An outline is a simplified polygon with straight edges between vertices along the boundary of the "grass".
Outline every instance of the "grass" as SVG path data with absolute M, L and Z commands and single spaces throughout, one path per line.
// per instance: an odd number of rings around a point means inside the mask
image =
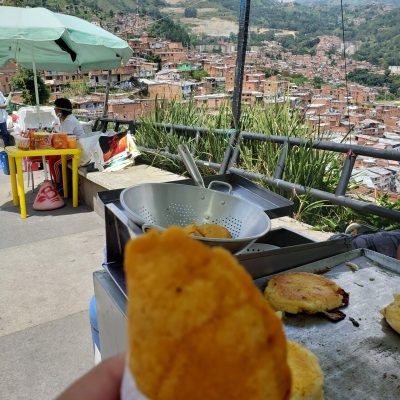
M 204 107 L 198 107 L 191 101 L 184 103 L 174 101 L 165 108 L 156 108 L 151 115 L 143 119 L 143 123 L 136 131 L 135 138 L 138 145 L 153 149 L 151 153 L 144 152 L 143 157 L 147 163 L 177 173 L 183 173 L 187 171 L 180 161 L 172 160 L 159 154 L 167 149 L 176 155 L 178 143 L 186 143 L 194 153 L 196 158 L 213 162 L 221 163 L 228 143 L 228 132 L 232 118 L 230 107 L 226 105 L 219 108 L 218 112 L 212 114 Z M 242 130 L 265 134 L 304 138 L 306 144 L 302 146 L 291 146 L 286 161 L 283 179 L 298 184 L 334 193 L 339 179 L 343 154 L 313 149 L 310 145 L 311 140 L 319 139 L 321 134 L 313 132 L 304 122 L 303 117 L 295 110 L 291 109 L 289 103 L 281 104 L 244 106 L 242 113 Z M 307 194 L 301 195 L 295 192 L 283 192 L 273 187 L 268 188 L 294 201 L 295 205 L 295 218 L 311 225 L 320 230 L 335 232 L 342 232 L 348 224 L 354 221 L 365 222 L 383 228 L 394 227 L 390 221 L 370 215 L 361 215 L 350 209 L 344 207 L 333 205 L 326 201 L 316 199 Z M 270 176 L 274 174 L 282 146 L 268 141 L 243 140 L 240 144 L 240 156 L 236 166 L 240 168 Z M 154 126 L 156 122 L 167 124 L 176 124 L 209 129 L 207 133 L 201 136 L 201 140 L 196 141 L 195 135 L 191 136 L 178 132 L 172 133 L 165 129 Z M 389 202 L 387 198 L 378 199 L 382 206 L 400 209 L 400 200 L 394 204 Z M 228 130 L 226 135 L 220 135 L 213 132 L 216 128 Z M 206 175 L 215 174 L 213 170 L 203 168 L 202 173 Z

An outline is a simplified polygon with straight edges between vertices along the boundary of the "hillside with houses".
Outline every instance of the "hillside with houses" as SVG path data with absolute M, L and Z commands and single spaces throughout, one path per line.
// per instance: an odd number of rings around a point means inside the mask
M 392 65 L 384 71 L 381 66 L 356 58 L 357 43 L 349 41 L 344 45 L 340 37 L 326 34 L 317 36 L 313 52 L 300 54 L 285 47 L 279 36 L 249 47 L 246 56 L 242 101 L 245 105 L 261 105 L 268 107 L 278 103 L 287 103 L 301 115 L 305 124 L 327 140 L 359 144 L 378 149 L 400 149 L 400 66 Z M 236 60 L 236 44 L 230 37 L 220 37 L 207 41 L 201 40 L 190 46 L 153 34 L 155 18 L 134 13 L 116 13 L 110 21 L 93 18 L 93 22 L 127 39 L 134 55 L 127 64 L 111 72 L 111 93 L 109 99 L 108 113 L 111 118 L 133 120 L 146 118 L 160 105 L 165 107 L 172 101 L 193 102 L 196 106 L 205 107 L 212 113 L 229 103 L 233 92 Z M 73 104 L 75 113 L 87 117 L 94 118 L 102 115 L 108 71 L 91 71 L 87 73 L 58 73 L 42 70 L 41 75 L 51 94 L 50 102 L 67 93 Z M 397 162 L 363 157 L 358 157 L 354 171 L 354 181 L 358 183 L 360 193 L 373 197 L 385 192 L 400 193 L 400 168 Z M 354 81 L 346 80 L 345 68 L 349 77 L 361 71 L 390 78 L 394 85 L 362 85 Z M 16 71 L 15 64 L 0 68 L 0 90 L 6 94 L 13 88 L 12 79 Z M 15 96 L 14 101 L 22 103 L 23 98 Z

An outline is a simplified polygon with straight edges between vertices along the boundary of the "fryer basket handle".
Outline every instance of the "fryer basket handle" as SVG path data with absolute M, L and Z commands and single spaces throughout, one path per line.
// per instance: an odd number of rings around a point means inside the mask
M 185 144 L 179 144 L 178 147 L 178 151 L 187 170 L 197 186 L 199 186 L 205 188 L 205 184 L 204 183 L 203 178 L 187 145 Z
M 145 222 L 142 226 L 142 230 L 145 234 L 149 229 L 156 229 L 162 231 L 166 229 L 160 226 L 152 224 L 146 223 Z
M 224 186 L 228 188 L 228 194 L 231 194 L 232 190 L 233 190 L 232 185 L 226 182 L 217 180 L 213 180 L 215 181 L 210 182 L 208 186 L 208 189 L 219 191 L 220 190 L 214 189 L 211 188 L 216 184 Z

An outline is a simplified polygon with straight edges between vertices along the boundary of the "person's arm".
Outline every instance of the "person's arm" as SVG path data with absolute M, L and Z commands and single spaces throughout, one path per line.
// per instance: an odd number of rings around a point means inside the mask
M 75 130 L 77 132 L 75 133 L 77 137 L 78 138 L 83 135 L 85 134 L 83 126 L 79 123 L 79 126 L 78 124 Z
M 81 123 L 74 116 L 75 120 L 75 126 L 73 132 L 77 137 L 78 138 L 83 135 L 85 134 L 84 129 Z

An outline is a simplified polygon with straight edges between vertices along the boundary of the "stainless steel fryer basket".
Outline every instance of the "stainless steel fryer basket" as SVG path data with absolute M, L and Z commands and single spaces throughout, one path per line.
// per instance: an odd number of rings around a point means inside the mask
M 232 239 L 220 239 L 197 237 L 195 238 L 214 246 L 221 246 L 234 253 L 242 250 L 267 233 L 271 227 L 270 219 L 260 207 L 246 200 L 224 193 L 209 189 L 193 186 L 168 183 L 147 183 L 130 187 L 123 190 L 120 197 L 121 203 L 130 218 L 135 224 L 156 226 L 164 229 L 171 225 L 184 226 L 193 223 L 200 225 L 210 223 L 221 225 L 228 229 L 232 235 Z

